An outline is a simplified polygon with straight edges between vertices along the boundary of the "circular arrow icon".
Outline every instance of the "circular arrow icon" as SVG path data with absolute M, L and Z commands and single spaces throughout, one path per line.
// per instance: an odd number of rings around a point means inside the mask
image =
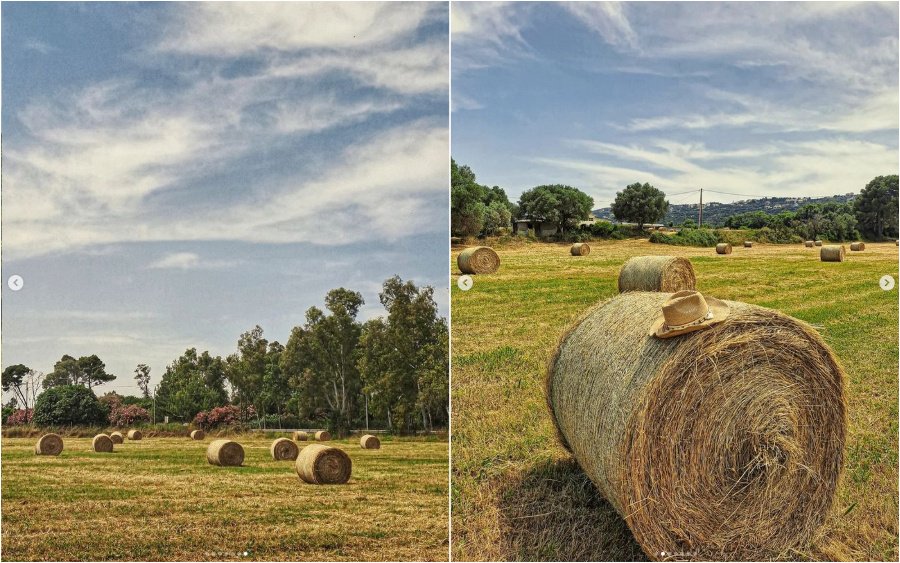
M 461 291 L 468 291 L 473 287 L 474 281 L 472 277 L 468 275 L 463 275 L 458 278 L 457 285 Z
M 12 275 L 8 280 L 8 287 L 13 291 L 18 291 L 22 289 L 24 285 L 24 279 L 19 275 Z
M 889 275 L 884 275 L 880 280 L 880 287 L 885 291 L 889 291 L 895 288 L 895 279 Z

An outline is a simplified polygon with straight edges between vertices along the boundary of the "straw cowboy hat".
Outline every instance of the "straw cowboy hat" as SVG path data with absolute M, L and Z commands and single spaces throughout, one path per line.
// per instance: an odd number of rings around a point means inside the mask
M 727 304 L 720 300 L 710 297 L 704 297 L 701 293 L 691 290 L 685 290 L 674 293 L 663 305 L 660 315 L 651 327 L 651 334 L 661 338 L 669 338 L 694 331 L 703 330 L 723 321 L 729 315 L 729 308 Z

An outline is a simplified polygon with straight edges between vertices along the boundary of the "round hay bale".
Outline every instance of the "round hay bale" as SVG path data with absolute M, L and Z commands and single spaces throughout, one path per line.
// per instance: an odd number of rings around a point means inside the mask
M 863 242 L 852 242 L 850 245 L 850 250 L 853 251 L 864 251 L 865 249 L 865 243 Z
M 464 250 L 457 256 L 457 265 L 461 272 L 465 274 L 488 274 L 496 272 L 500 265 L 500 258 L 494 250 L 488 247 L 480 246 L 478 247 L 471 247 Z
M 49 433 L 40 437 L 35 446 L 35 455 L 51 455 L 55 456 L 60 454 L 63 450 L 63 441 L 61 437 L 54 433 Z
M 290 460 L 292 461 L 296 459 L 299 452 L 298 446 L 291 440 L 287 438 L 278 438 L 270 445 L 270 452 L 272 457 L 275 461 Z
M 618 279 L 618 286 L 619 292 L 634 291 L 657 291 L 672 292 L 689 289 L 694 290 L 696 286 L 696 279 L 691 262 L 685 258 L 670 256 L 637 256 L 627 260 L 621 268 Z
M 730 243 L 720 243 L 716 245 L 716 253 L 718 254 L 727 255 L 732 253 L 732 247 Z
M 117 431 L 109 434 L 110 439 L 111 439 L 114 444 L 121 444 L 124 442 L 124 438 L 123 434 Z
M 139 430 L 130 430 L 127 434 L 128 439 L 138 441 L 142 439 L 143 435 L 141 431 Z
M 318 444 L 312 444 L 303 448 L 295 461 L 295 470 L 302 481 L 312 484 L 343 484 L 349 480 L 352 469 L 352 463 L 350 457 L 343 451 L 337 448 Z
M 826 245 L 821 248 L 820 253 L 820 260 L 823 262 L 843 262 L 845 258 L 845 247 L 842 245 Z
M 206 453 L 208 462 L 213 465 L 222 466 L 238 466 L 242 465 L 244 458 L 244 449 L 239 443 L 225 439 L 221 439 L 210 442 Z
M 201 440 L 205 439 L 205 433 L 203 430 L 197 429 L 199 430 L 193 430 L 190 434 L 190 438 L 193 440 Z
M 329 441 L 331 438 L 329 431 L 319 431 L 315 432 L 314 437 L 316 441 Z
M 730 315 L 710 328 L 663 340 L 649 333 L 669 293 L 631 292 L 593 306 L 565 333 L 549 365 L 546 382 L 547 401 L 561 440 L 599 490 L 625 520 L 644 552 L 653 559 L 665 559 L 660 554 L 690 551 L 692 560 L 768 560 L 807 543 L 829 513 L 841 469 L 846 429 L 845 375 L 835 356 L 811 326 L 775 311 L 729 300 Z
M 310 438 L 309 437 L 308 433 L 303 431 L 294 431 L 293 434 L 293 440 L 298 441 L 306 441 Z
M 380 440 L 376 436 L 367 434 L 360 437 L 360 444 L 363 449 L 380 449 Z
M 587 256 L 590 252 L 590 246 L 586 243 L 574 243 L 570 250 L 572 256 Z
M 813 248 L 815 245 L 814 241 L 805 241 L 804 244 L 805 247 Z
M 823 241 L 819 240 L 815 240 L 814 242 L 815 246 L 819 246 L 819 247 L 823 246 Z
M 98 434 L 93 438 L 92 443 L 92 448 L 94 452 L 108 453 L 113 451 L 113 442 L 109 435 L 103 434 Z
M 751 241 L 744 241 L 743 246 L 746 248 L 752 248 L 753 244 L 753 242 Z

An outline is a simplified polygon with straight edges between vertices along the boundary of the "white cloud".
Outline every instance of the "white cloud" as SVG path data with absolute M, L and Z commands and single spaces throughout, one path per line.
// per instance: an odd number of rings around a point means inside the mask
M 638 40 L 637 35 L 633 29 L 625 13 L 624 5 L 619 2 L 605 1 L 603 2 L 566 2 L 561 5 L 590 29 L 601 36 L 609 44 L 621 48 L 630 50 L 637 48 Z
M 232 267 L 239 263 L 237 261 L 217 260 L 206 260 L 201 258 L 198 254 L 189 252 L 177 252 L 175 253 L 170 253 L 151 263 L 147 267 L 150 269 L 179 269 L 184 270 L 207 269 L 223 269 Z

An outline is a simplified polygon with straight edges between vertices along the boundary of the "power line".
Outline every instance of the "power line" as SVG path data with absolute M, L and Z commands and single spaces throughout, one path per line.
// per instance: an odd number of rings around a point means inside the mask
M 739 196 L 743 197 L 747 197 L 759 199 L 761 197 L 756 194 L 743 194 L 731 192 L 727 192 L 709 189 L 705 191 L 719 194 Z

